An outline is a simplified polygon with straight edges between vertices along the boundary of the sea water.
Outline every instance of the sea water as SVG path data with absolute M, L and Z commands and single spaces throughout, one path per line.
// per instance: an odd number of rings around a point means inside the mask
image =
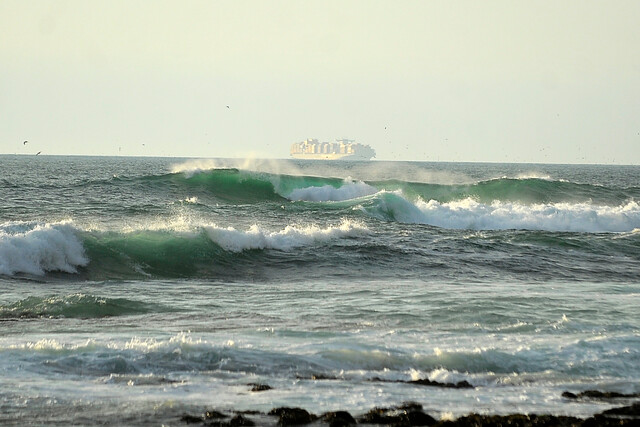
M 79 424 L 183 425 L 182 414 L 200 414 L 203 410 L 267 412 L 278 406 L 300 407 L 316 414 L 343 409 L 356 416 L 373 408 L 416 402 L 435 418 L 455 418 L 472 412 L 486 414 L 534 413 L 589 417 L 621 402 L 566 399 L 561 393 L 592 389 L 640 394 L 640 166 L 625 166 L 387 162 L 338 162 L 97 157 L 4 156 L 0 159 L 0 424 L 68 425 Z M 419 378 L 446 383 L 469 382 L 473 388 L 426 387 L 408 383 Z M 269 391 L 251 391 L 254 384 L 270 385 Z

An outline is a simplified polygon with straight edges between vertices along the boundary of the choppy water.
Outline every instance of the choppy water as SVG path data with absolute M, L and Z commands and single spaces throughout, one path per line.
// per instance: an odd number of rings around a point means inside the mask
M 355 414 L 408 401 L 418 402 L 434 417 L 457 417 L 472 412 L 499 414 L 529 412 L 586 416 L 617 405 L 607 401 L 567 401 L 560 393 L 590 389 L 640 394 L 640 167 L 382 162 L 319 162 L 0 156 L 0 423 L 63 424 L 105 421 L 124 424 L 181 425 L 180 415 L 209 408 L 266 411 L 277 406 L 299 406 L 316 413 L 343 409 Z M 476 387 L 468 389 L 427 388 L 395 381 L 423 378 L 444 382 L 468 381 Z M 250 392 L 253 383 L 270 384 L 271 391 Z

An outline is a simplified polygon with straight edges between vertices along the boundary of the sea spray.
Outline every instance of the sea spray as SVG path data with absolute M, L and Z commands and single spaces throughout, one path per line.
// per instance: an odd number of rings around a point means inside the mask
M 49 271 L 61 271 L 69 273 L 75 273 L 78 267 L 87 265 L 89 261 L 85 255 L 83 246 L 76 236 L 77 231 L 70 221 L 55 223 L 46 223 L 31 221 L 25 222 L 11 222 L 0 224 L 0 274 L 11 275 L 19 273 L 42 275 Z
M 331 185 L 325 185 L 318 187 L 313 187 L 299 188 L 294 190 L 289 194 L 285 196 L 292 201 L 314 201 L 318 202 L 331 201 L 341 201 L 354 199 L 374 194 L 378 192 L 376 188 L 361 181 L 354 181 L 347 178 L 342 185 L 337 188 Z

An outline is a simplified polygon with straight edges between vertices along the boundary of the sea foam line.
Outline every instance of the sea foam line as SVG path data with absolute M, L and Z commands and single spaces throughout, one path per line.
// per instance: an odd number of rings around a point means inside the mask
M 323 228 L 313 225 L 304 227 L 289 225 L 279 231 L 267 231 L 254 224 L 246 231 L 241 231 L 231 227 L 224 228 L 216 226 L 208 226 L 204 227 L 210 239 L 227 251 L 236 252 L 254 249 L 276 249 L 285 251 L 300 247 L 321 243 L 334 239 L 357 235 L 367 232 L 367 228 L 363 225 L 352 221 L 344 220 L 337 226 L 331 226 Z

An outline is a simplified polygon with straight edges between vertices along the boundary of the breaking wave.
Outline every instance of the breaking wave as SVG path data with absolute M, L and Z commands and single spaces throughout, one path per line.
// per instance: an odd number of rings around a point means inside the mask
M 337 224 L 324 227 L 316 225 L 288 225 L 277 231 L 254 225 L 245 230 L 211 224 L 179 224 L 175 226 L 153 226 L 125 231 L 83 230 L 68 222 L 55 224 L 7 223 L 0 226 L 0 274 L 9 276 L 26 275 L 42 276 L 49 272 L 76 273 L 86 279 L 101 280 L 142 277 L 189 277 L 201 275 L 212 277 L 224 277 L 238 274 L 237 270 L 250 271 L 254 262 L 263 263 L 265 255 L 259 252 L 274 250 L 290 254 L 291 258 L 299 261 L 306 256 L 298 253 L 301 248 L 313 248 L 346 238 L 356 237 L 367 233 L 368 229 L 362 223 L 346 220 Z M 246 251 L 257 251 L 260 253 L 241 255 Z
M 265 249 L 291 250 L 298 247 L 311 245 L 326 242 L 333 239 L 357 235 L 368 230 L 363 225 L 349 221 L 343 221 L 340 225 L 333 227 L 321 228 L 317 226 L 309 226 L 305 227 L 289 226 L 280 231 L 267 231 L 254 224 L 246 231 L 239 231 L 232 227 L 224 228 L 213 226 L 204 227 L 209 237 L 224 249 L 233 252 L 240 252 L 244 250 Z
M 590 203 L 546 203 L 528 204 L 500 201 L 485 203 L 469 198 L 448 202 L 433 200 L 426 201 L 419 199 L 413 202 L 408 200 L 400 191 L 380 193 L 360 207 L 367 214 L 378 219 L 410 223 L 425 224 L 443 228 L 481 230 L 505 230 L 512 229 L 594 233 L 613 232 L 630 232 L 640 226 L 640 205 L 633 200 L 617 206 L 601 206 Z
M 84 248 L 77 235 L 77 231 L 70 222 L 63 222 L 54 224 L 34 222 L 8 222 L 0 225 L 0 274 L 7 275 L 13 275 L 17 273 L 23 273 L 35 275 L 41 275 L 51 271 L 60 271 L 70 273 L 75 273 L 79 267 L 86 266 L 89 260 L 85 254 Z

